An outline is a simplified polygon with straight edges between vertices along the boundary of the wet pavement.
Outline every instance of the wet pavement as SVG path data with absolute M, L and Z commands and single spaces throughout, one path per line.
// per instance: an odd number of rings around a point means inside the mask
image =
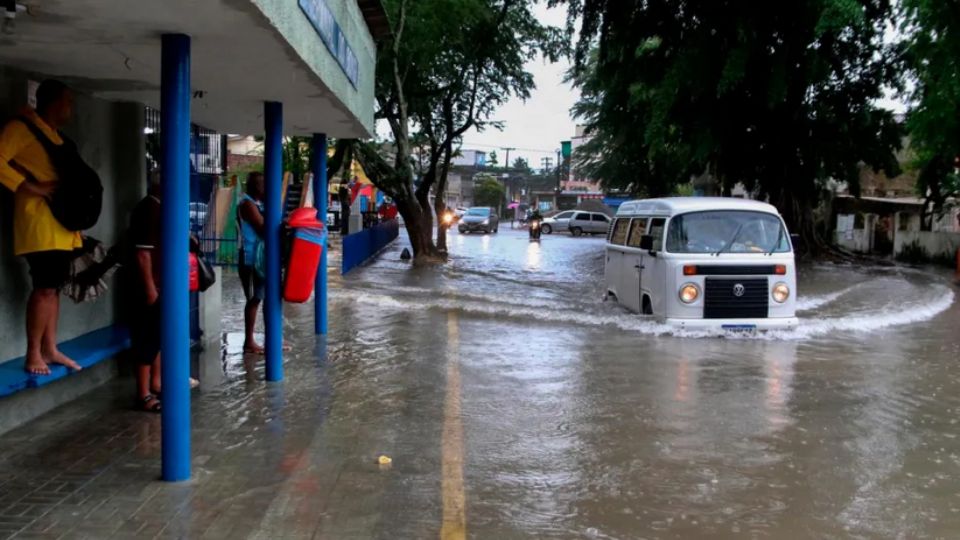
M 398 259 L 402 238 L 374 264 L 332 281 L 329 340 L 314 339 L 311 306 L 287 306 L 286 339 L 293 344 L 283 384 L 265 384 L 259 362 L 239 355 L 239 288 L 226 288 L 226 355 L 203 364 L 203 389 L 194 395 L 194 481 L 176 485 L 158 483 L 159 418 L 128 410 L 127 380 L 118 382 L 0 438 L 0 537 L 20 531 L 16 537 L 359 538 L 821 538 L 955 538 L 960 527 L 960 331 L 960 309 L 945 273 L 894 267 L 859 268 L 830 265 L 803 267 L 800 278 L 801 325 L 794 331 L 745 337 L 676 333 L 602 301 L 603 239 L 549 235 L 539 245 L 505 226 L 492 236 L 450 234 L 451 263 L 443 267 L 412 269 Z M 392 465 L 377 465 L 379 455 L 391 456 Z

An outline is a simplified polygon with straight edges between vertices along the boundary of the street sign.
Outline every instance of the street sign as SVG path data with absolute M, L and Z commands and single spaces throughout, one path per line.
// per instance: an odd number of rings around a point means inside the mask
M 572 151 L 572 145 L 571 141 L 561 141 L 561 151 L 563 158 L 567 158 L 571 157 Z

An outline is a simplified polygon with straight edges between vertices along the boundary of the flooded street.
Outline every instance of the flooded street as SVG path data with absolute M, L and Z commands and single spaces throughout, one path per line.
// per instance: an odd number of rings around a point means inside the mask
M 331 293 L 330 412 L 324 429 L 379 434 L 357 444 L 393 456 L 396 478 L 383 489 L 397 509 L 385 531 L 420 537 L 440 510 L 447 528 L 461 524 L 472 538 L 561 537 L 632 538 L 855 536 L 860 537 L 954 537 L 960 526 L 960 332 L 960 310 L 954 302 L 954 288 L 944 276 L 905 268 L 804 267 L 800 276 L 801 325 L 795 331 L 734 338 L 676 333 L 602 301 L 603 239 L 550 235 L 538 245 L 504 226 L 498 236 L 450 235 L 451 264 L 441 268 L 411 269 L 397 257 L 402 240 L 374 264 L 333 283 Z M 305 326 L 311 320 L 308 308 L 295 309 Z
M 190 482 L 160 483 L 161 417 L 131 408 L 132 381 L 123 377 L 0 437 L 0 538 L 309 538 L 313 539 L 716 538 L 956 538 L 960 525 L 960 331 L 960 308 L 946 274 L 901 268 L 805 267 L 800 278 L 801 323 L 796 331 L 747 336 L 672 333 L 600 299 L 604 240 L 551 235 L 532 245 L 523 233 L 503 227 L 497 236 L 451 236 L 452 263 L 441 267 L 413 269 L 399 260 L 403 237 L 372 264 L 343 277 L 331 275 L 330 336 L 313 336 L 313 304 L 286 305 L 284 381 L 265 383 L 262 357 L 241 355 L 242 295 L 235 274 L 224 274 L 225 351 L 210 350 L 197 360 L 201 387 L 192 395 L 192 474 Z

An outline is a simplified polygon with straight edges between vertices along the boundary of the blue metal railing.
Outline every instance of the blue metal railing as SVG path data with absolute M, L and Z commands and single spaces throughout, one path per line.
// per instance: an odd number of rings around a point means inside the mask
M 346 274 L 353 269 L 363 264 L 399 236 L 399 224 L 397 219 L 385 221 L 372 227 L 344 237 L 342 247 L 342 274 Z

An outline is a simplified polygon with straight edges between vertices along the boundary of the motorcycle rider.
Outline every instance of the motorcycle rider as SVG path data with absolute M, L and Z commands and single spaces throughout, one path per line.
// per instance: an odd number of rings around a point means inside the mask
M 543 218 L 538 208 L 534 208 L 528 217 L 529 229 L 529 236 L 532 238 L 539 239 L 541 234 L 541 226 Z

